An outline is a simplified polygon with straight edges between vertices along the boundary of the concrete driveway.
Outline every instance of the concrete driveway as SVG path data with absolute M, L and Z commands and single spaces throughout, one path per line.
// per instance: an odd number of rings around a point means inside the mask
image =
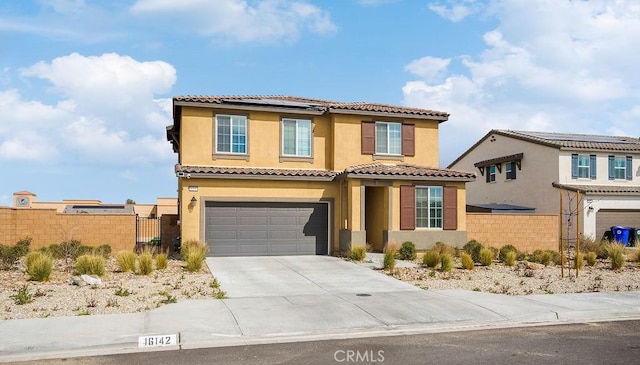
M 207 258 L 207 263 L 214 276 L 218 279 L 229 298 L 265 297 L 284 296 L 311 295 L 369 294 L 387 292 L 421 291 L 419 288 L 392 278 L 380 272 L 345 261 L 336 257 L 324 256 L 265 256 L 263 257 L 213 257 Z

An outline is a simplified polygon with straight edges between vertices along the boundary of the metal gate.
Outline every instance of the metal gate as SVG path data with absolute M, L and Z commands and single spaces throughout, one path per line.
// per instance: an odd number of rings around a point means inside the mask
M 136 247 L 139 248 L 145 245 L 159 246 L 161 242 L 161 221 L 160 217 L 142 217 L 136 216 Z

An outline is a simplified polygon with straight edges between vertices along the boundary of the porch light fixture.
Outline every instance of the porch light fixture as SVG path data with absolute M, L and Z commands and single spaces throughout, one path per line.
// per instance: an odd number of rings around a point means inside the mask
M 195 206 L 197 202 L 197 200 L 195 196 L 194 195 L 190 201 L 190 205 Z

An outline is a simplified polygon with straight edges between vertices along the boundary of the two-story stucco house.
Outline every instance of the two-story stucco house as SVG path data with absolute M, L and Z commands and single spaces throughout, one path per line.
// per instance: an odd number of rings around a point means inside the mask
M 414 242 L 418 248 L 425 248 L 438 241 L 459 244 L 466 242 L 465 183 L 476 178 L 474 173 L 438 168 L 438 127 L 449 118 L 447 113 L 421 109 L 366 103 L 345 103 L 284 96 L 181 96 L 173 98 L 174 114 L 173 125 L 167 127 L 167 136 L 179 158 L 176 167 L 182 240 L 200 240 L 207 243 L 212 256 L 333 254 L 355 245 L 369 244 L 378 252 L 388 243 Z
M 560 192 L 566 193 L 563 210 L 564 220 L 572 219 L 583 236 L 601 239 L 605 231 L 614 225 L 640 227 L 640 138 L 626 137 L 501 130 L 492 130 L 448 166 L 452 168 L 478 172 L 482 177 L 467 185 L 467 200 L 469 204 L 504 204 L 534 208 L 537 213 L 560 213 Z

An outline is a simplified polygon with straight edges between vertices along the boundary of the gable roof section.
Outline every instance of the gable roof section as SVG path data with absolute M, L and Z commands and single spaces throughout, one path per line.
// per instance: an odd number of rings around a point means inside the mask
M 604 151 L 617 152 L 640 153 L 640 139 L 632 137 L 579 134 L 544 132 L 517 131 L 505 130 L 491 130 L 483 137 L 452 162 L 448 166 L 449 168 L 453 166 L 492 135 L 500 135 L 561 150 Z
M 423 180 L 474 181 L 476 176 L 475 173 L 464 172 L 448 169 L 443 169 L 419 166 L 406 164 L 390 165 L 383 164 L 378 162 L 365 164 L 348 167 L 342 174 L 349 178 L 364 178 L 387 179 L 400 179 Z

